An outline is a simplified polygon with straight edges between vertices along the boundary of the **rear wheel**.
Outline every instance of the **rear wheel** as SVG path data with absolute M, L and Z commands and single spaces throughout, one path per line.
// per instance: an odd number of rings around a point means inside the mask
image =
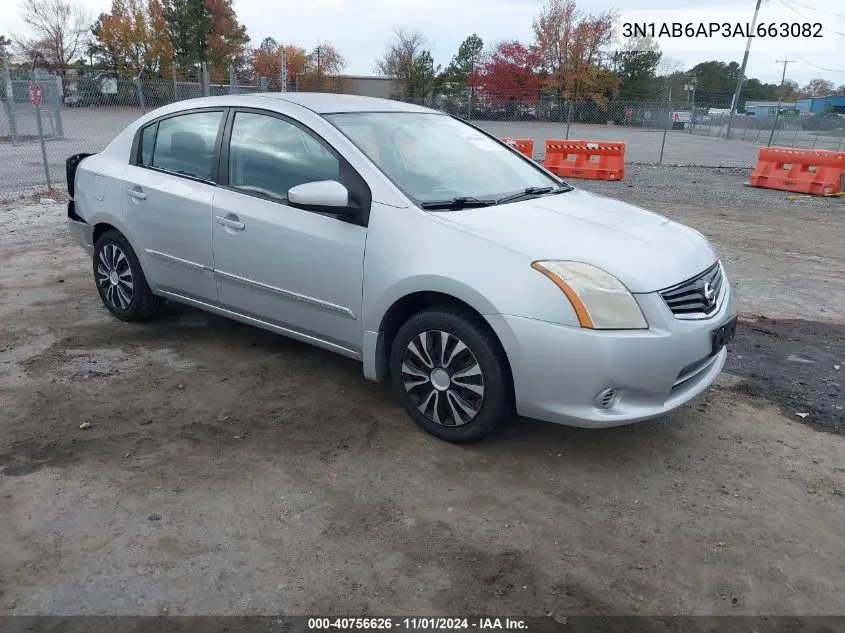
M 95 245 L 93 269 L 96 286 L 102 301 L 109 311 L 118 318 L 125 321 L 137 321 L 152 318 L 159 306 L 162 300 L 152 293 L 146 281 L 140 264 L 134 251 L 126 238 L 116 230 L 109 230 L 99 237 Z
M 406 411 L 423 430 L 441 439 L 456 443 L 471 442 L 482 438 L 513 413 L 510 376 L 504 351 L 489 327 L 476 315 L 461 310 L 432 308 L 425 310 L 411 317 L 400 329 L 392 343 L 390 365 L 393 386 Z

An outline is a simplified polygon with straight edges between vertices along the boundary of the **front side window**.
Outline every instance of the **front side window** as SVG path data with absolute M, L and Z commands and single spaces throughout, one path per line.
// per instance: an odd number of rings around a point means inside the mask
M 490 200 L 516 193 L 532 187 L 559 187 L 560 183 L 498 143 L 465 123 L 446 115 L 431 113 L 403 112 L 363 112 L 324 115 L 348 137 L 401 189 L 413 199 L 420 203 L 451 198 L 469 197 Z
M 247 192 L 259 194 L 280 200 L 286 200 L 289 188 L 303 183 L 325 180 L 340 180 L 340 162 L 333 154 L 312 136 L 297 126 L 284 120 L 271 116 L 246 112 L 237 112 L 234 118 L 228 157 L 229 187 Z
M 207 180 L 212 179 L 214 149 L 223 112 L 199 112 L 171 117 L 160 121 L 152 159 L 152 166 L 179 174 Z

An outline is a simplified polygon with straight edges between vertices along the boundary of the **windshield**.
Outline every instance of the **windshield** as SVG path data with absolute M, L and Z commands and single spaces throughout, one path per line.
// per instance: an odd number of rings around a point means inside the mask
M 392 181 L 418 204 L 444 200 L 469 198 L 481 201 L 494 200 L 532 188 L 558 188 L 564 183 L 549 176 L 502 145 L 468 125 L 447 115 L 414 112 L 326 114 L 328 119 L 358 146 Z

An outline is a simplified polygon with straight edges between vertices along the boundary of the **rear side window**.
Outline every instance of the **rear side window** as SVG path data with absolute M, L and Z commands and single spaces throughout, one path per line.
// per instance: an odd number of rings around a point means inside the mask
M 152 158 L 156 132 L 157 124 L 154 124 L 147 127 L 142 131 L 141 142 L 141 164 L 149 167 L 152 163 Z
M 157 168 L 180 174 L 208 180 L 212 178 L 214 149 L 223 112 L 198 112 L 165 119 L 159 122 L 151 165 Z M 142 144 L 142 160 L 144 146 Z
M 256 193 L 284 201 L 290 188 L 307 182 L 340 179 L 340 162 L 335 156 L 310 134 L 289 122 L 272 116 L 243 112 L 238 112 L 235 116 L 231 134 L 228 169 L 230 187 L 247 192 Z

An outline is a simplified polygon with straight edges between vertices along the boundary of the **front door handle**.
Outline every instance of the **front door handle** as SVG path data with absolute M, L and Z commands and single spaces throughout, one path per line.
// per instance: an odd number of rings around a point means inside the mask
M 145 200 L 147 197 L 146 193 L 145 193 L 139 189 L 135 188 L 127 188 L 125 191 L 127 195 L 138 200 Z
M 214 216 L 217 223 L 232 229 L 239 230 L 244 230 L 245 228 L 244 223 L 221 216 Z

